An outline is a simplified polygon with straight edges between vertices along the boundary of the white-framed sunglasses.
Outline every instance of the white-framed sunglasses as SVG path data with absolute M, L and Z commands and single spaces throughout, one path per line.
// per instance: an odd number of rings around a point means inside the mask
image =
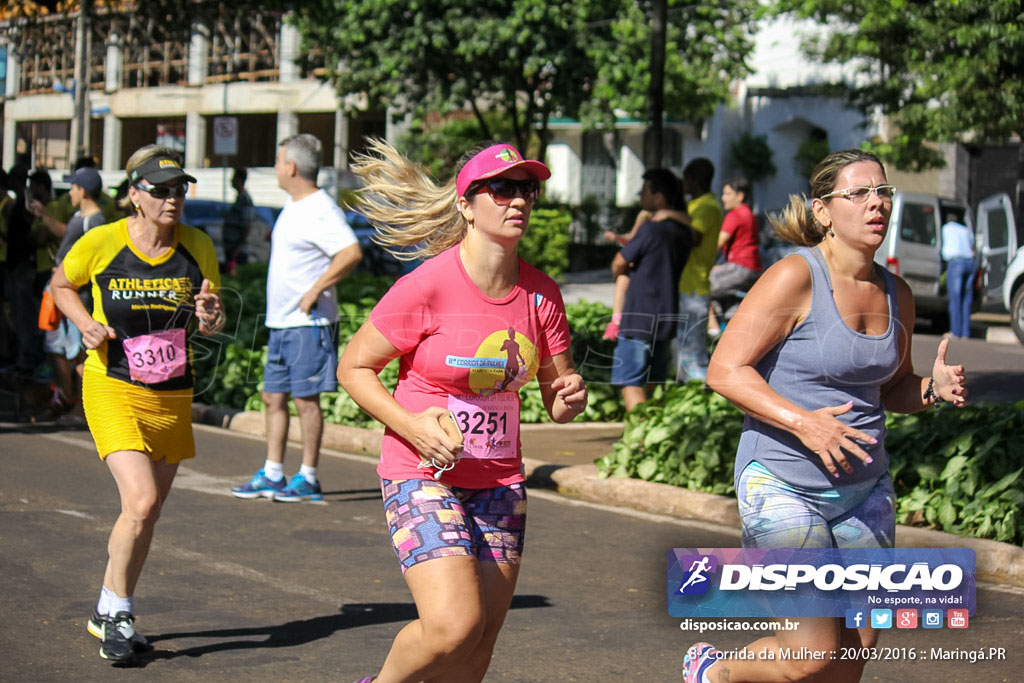
M 872 192 L 881 200 L 887 202 L 892 200 L 897 189 L 894 185 L 887 184 L 878 186 L 857 186 L 831 192 L 820 197 L 822 201 L 838 196 L 849 200 L 854 203 L 865 203 Z

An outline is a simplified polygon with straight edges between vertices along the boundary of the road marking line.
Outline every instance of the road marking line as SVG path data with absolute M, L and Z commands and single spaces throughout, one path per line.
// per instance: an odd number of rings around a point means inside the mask
M 217 573 L 225 574 L 265 585 L 280 591 L 312 599 L 335 607 L 354 601 L 344 596 L 333 595 L 320 590 L 270 576 L 246 566 L 234 562 L 214 560 L 209 559 L 206 555 L 174 546 L 166 545 L 154 540 L 152 547 L 175 558 L 191 563 L 197 563 Z
M 79 511 L 73 510 L 55 509 L 54 511 L 58 513 L 67 515 L 72 516 L 78 518 L 89 520 L 96 520 L 95 516 Z

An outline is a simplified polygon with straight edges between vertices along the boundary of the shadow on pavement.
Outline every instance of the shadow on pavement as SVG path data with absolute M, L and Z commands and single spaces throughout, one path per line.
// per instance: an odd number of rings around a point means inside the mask
M 374 625 L 410 621 L 418 617 L 413 603 L 370 603 L 366 604 L 346 604 L 341 607 L 340 613 L 287 622 L 277 625 L 148 635 L 148 641 L 156 647 L 152 652 L 140 654 L 136 667 L 145 667 L 148 663 L 159 660 L 169 660 L 181 657 L 198 657 L 219 652 L 239 650 L 290 647 L 301 645 L 331 636 L 337 631 Z M 510 609 L 526 609 L 552 606 L 549 599 L 541 595 L 515 595 Z M 218 642 L 176 650 L 163 650 L 156 644 L 170 641 L 195 638 L 215 638 Z

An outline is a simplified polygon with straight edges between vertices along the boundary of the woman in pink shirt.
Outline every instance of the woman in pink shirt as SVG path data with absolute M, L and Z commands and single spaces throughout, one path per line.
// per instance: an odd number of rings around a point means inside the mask
M 517 256 L 517 244 L 527 230 L 532 207 L 550 171 L 539 161 L 525 160 L 511 144 L 478 145 L 465 154 L 456 177 L 440 188 L 425 173 L 384 142 L 375 142 L 353 168 L 365 184 L 362 209 L 378 228 L 381 241 L 409 259 L 399 247 L 416 246 L 413 257 L 430 257 L 421 266 L 395 283 L 345 349 L 337 370 L 341 385 L 365 411 L 386 425 L 379 466 L 385 509 L 395 551 L 420 616 L 400 631 L 378 676 L 362 681 L 482 680 L 514 592 L 525 534 L 526 498 L 519 437 L 519 387 L 538 376 L 547 411 L 555 422 L 568 422 L 585 409 L 588 398 L 584 381 L 574 368 L 563 301 L 555 282 Z M 399 382 L 392 397 L 377 377 L 382 367 L 400 356 Z M 464 439 L 461 447 L 441 426 L 452 414 Z

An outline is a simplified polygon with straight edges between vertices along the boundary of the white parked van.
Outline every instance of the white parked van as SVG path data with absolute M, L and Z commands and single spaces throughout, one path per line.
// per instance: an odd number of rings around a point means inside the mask
M 1017 237 L 1010 198 L 1005 194 L 994 195 L 979 203 L 976 221 L 968 205 L 927 194 L 896 192 L 885 242 L 876 252 L 875 260 L 903 278 L 913 290 L 918 317 L 931 319 L 939 328 L 948 329 L 948 301 L 942 276 L 946 266 L 941 257 L 941 226 L 951 212 L 975 233 L 980 277 L 976 281 L 975 303 L 978 307 L 986 300 L 1000 300 L 1008 259 L 1017 250 Z
M 1010 313 L 1012 329 L 1020 341 L 1024 344 L 1024 246 L 1017 250 L 1016 255 L 1007 267 L 1003 285 L 1003 304 Z

